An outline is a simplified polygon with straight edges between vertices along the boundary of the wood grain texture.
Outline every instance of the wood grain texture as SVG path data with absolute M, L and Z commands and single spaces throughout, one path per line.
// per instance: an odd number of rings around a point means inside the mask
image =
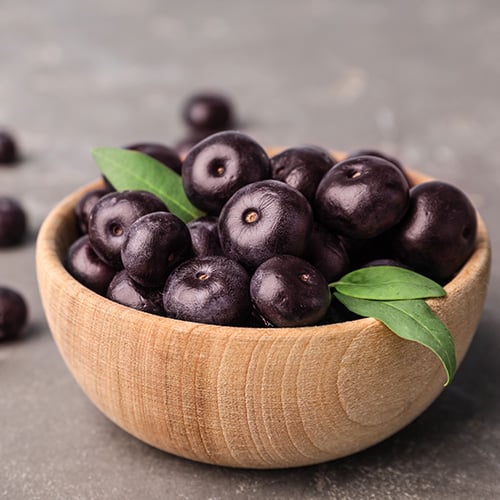
M 97 186 L 96 182 L 70 195 L 51 212 L 40 230 L 37 243 L 37 272 L 41 297 L 52 334 L 68 367 L 85 393 L 104 414 L 132 435 L 158 448 L 183 457 L 213 464 L 253 468 L 279 468 L 318 463 L 347 455 L 371 446 L 396 432 L 417 417 L 441 392 L 446 376 L 436 357 L 421 345 L 400 339 L 379 322 L 370 318 L 334 325 L 301 328 L 255 329 L 204 325 L 158 317 L 122 306 L 97 295 L 80 284 L 66 272 L 63 263 L 68 246 L 76 237 L 73 208 L 84 192 Z M 447 298 L 427 301 L 446 324 L 454 337 L 458 363 L 463 359 L 479 321 L 487 288 L 490 265 L 490 247 L 486 229 L 480 217 L 477 249 L 461 271 L 446 287 Z M 415 181 L 423 181 L 425 177 L 412 171 Z

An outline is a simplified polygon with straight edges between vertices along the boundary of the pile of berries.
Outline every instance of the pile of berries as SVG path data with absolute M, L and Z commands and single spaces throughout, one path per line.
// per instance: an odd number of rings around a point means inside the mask
M 224 325 L 289 327 L 324 323 L 344 319 L 340 304 L 332 301 L 328 285 L 355 268 L 368 265 L 386 264 L 404 266 L 445 284 L 463 265 L 475 248 L 477 222 L 475 209 L 463 192 L 448 183 L 433 181 L 414 186 L 398 161 L 376 151 L 357 151 L 340 162 L 325 150 L 315 146 L 294 147 L 270 157 L 261 146 L 247 135 L 229 130 L 210 135 L 193 146 L 183 160 L 168 158 L 163 162 L 181 174 L 185 192 L 191 202 L 207 215 L 186 224 L 168 210 L 164 203 L 152 194 L 144 191 L 113 191 L 112 186 L 87 193 L 76 206 L 76 216 L 82 236 L 69 248 L 66 265 L 71 274 L 89 288 L 119 303 L 144 311 L 183 320 Z

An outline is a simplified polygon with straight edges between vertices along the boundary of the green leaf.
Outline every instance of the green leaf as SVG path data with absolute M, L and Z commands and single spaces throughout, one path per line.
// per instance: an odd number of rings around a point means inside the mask
M 359 315 L 378 319 L 397 335 L 405 339 L 417 342 L 430 349 L 441 361 L 446 372 L 447 378 L 445 385 L 449 384 L 456 370 L 456 362 L 454 342 L 449 330 L 433 312 L 424 300 L 420 299 L 408 300 L 384 301 L 353 298 L 337 292 L 334 296 L 350 310 Z
M 358 269 L 347 274 L 338 281 L 329 285 L 342 294 L 356 298 L 376 300 L 403 300 L 436 297 L 440 297 L 446 295 L 445 290 L 438 284 L 430 279 L 410 270 L 394 266 L 374 266 Z
M 165 203 L 171 212 L 186 223 L 205 214 L 190 203 L 184 191 L 181 176 L 171 169 L 146 154 L 137 151 L 115 148 L 100 147 L 93 150 L 92 155 L 103 174 L 118 191 L 129 190 L 145 190 L 155 195 Z

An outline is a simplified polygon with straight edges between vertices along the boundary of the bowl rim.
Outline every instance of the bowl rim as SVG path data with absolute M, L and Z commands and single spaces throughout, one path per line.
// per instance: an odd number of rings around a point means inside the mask
M 345 330 L 351 330 L 354 323 L 358 325 L 359 331 L 379 321 L 370 317 L 336 323 L 295 327 L 261 327 L 231 326 L 201 323 L 176 319 L 140 311 L 113 301 L 89 289 L 74 278 L 67 270 L 64 264 L 64 254 L 73 240 L 62 234 L 72 219 L 74 221 L 74 209 L 78 201 L 84 193 L 103 186 L 103 178 L 98 178 L 65 196 L 48 214 L 41 225 L 36 242 L 36 256 L 38 273 L 41 268 L 51 273 L 51 279 L 56 280 L 59 286 L 72 290 L 82 300 L 96 303 L 104 300 L 107 312 L 117 317 L 125 312 L 143 319 L 149 318 L 165 329 L 170 325 L 177 330 L 187 326 L 191 328 L 202 327 L 221 335 L 238 335 L 242 337 L 250 333 L 254 339 L 255 332 L 274 335 L 291 334 L 299 336 L 312 334 L 317 335 L 324 333 L 331 335 L 333 329 L 340 334 Z M 448 296 L 456 293 L 471 280 L 479 269 L 490 266 L 491 248 L 487 228 L 478 210 L 476 208 L 477 224 L 477 236 L 475 249 L 469 258 L 459 271 L 444 287 L 447 295 L 441 298 L 425 300 L 434 311 L 443 306 Z M 404 169 L 411 179 L 419 183 L 436 179 L 412 169 Z M 77 237 L 76 221 L 74 222 L 74 231 Z

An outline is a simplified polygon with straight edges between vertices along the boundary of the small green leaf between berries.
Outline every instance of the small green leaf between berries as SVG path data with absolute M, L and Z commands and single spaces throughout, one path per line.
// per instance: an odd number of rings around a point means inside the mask
M 94 149 L 92 153 L 95 160 L 103 174 L 117 190 L 145 190 L 155 195 L 165 203 L 171 212 L 186 223 L 205 214 L 191 204 L 184 191 L 181 176 L 172 170 L 148 155 L 137 151 L 115 148 L 108 148 L 102 147 Z
M 338 281 L 329 285 L 344 295 L 362 299 L 383 300 L 401 300 L 416 299 L 445 296 L 446 292 L 440 285 L 428 278 L 410 270 L 394 266 L 373 266 L 358 269 L 347 274 Z
M 445 385 L 449 384 L 456 370 L 456 359 L 453 339 L 449 331 L 442 321 L 436 316 L 424 300 L 420 299 L 404 300 L 393 300 L 389 301 L 360 299 L 347 296 L 341 293 L 335 292 L 335 297 L 351 311 L 362 316 L 378 319 L 397 335 L 402 338 L 420 343 L 435 353 L 442 363 L 446 372 L 447 378 Z

